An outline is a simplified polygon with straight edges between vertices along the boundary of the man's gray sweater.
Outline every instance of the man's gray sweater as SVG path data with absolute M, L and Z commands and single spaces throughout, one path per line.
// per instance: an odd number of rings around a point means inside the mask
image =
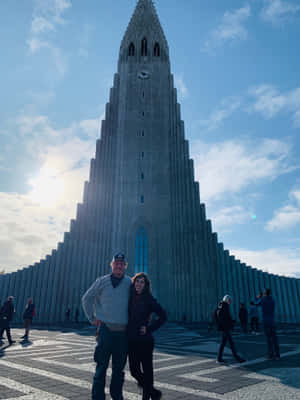
M 105 275 L 105 276 L 98 278 L 92 286 L 87 290 L 82 299 L 83 308 L 87 317 L 92 324 L 95 319 L 100 320 L 110 326 L 127 325 L 128 321 L 128 310 L 129 292 L 131 284 L 131 280 L 129 276 L 125 275 L 118 286 L 114 288 L 111 279 L 111 275 Z

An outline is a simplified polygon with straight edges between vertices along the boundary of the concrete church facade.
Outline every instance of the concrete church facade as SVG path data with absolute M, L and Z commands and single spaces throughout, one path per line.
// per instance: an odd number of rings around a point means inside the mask
M 273 275 L 245 265 L 224 249 L 205 214 L 205 205 L 200 202 L 199 185 L 194 179 L 193 161 L 189 157 L 189 151 L 170 65 L 168 44 L 151 0 L 139 0 L 121 44 L 118 66 L 102 126 L 101 138 L 97 140 L 95 158 L 91 160 L 89 181 L 85 183 L 83 203 L 78 205 L 76 219 L 71 221 L 70 231 L 65 233 L 63 242 L 44 259 L 29 267 L 0 277 L 0 299 L 2 303 L 7 295 L 16 295 L 17 320 L 21 319 L 27 297 L 32 296 L 37 306 L 36 320 L 40 322 L 58 322 L 64 320 L 66 308 L 71 308 L 71 319 L 78 308 L 80 320 L 84 320 L 81 304 L 81 296 L 98 276 L 110 273 L 109 263 L 114 253 L 121 251 L 125 253 L 129 262 L 128 273 L 132 275 L 139 271 L 148 272 L 153 285 L 154 293 L 167 310 L 170 320 L 206 321 L 223 295 L 228 293 L 234 298 L 233 312 L 237 317 L 239 302 L 247 303 L 266 287 L 270 287 L 277 300 L 277 316 L 280 321 L 300 323 L 300 280 Z

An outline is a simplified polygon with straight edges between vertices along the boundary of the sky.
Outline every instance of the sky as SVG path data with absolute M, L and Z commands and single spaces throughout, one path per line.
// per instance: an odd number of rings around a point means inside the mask
M 212 220 L 213 229 L 230 253 L 249 265 L 276 274 L 300 277 L 300 126 L 300 81 L 299 70 L 300 2 L 296 0 L 156 0 L 155 5 L 170 47 L 171 67 L 175 80 L 191 156 L 194 160 L 196 180 L 200 181 L 200 199 L 206 206 L 207 218 Z M 77 203 L 81 202 L 84 182 L 89 177 L 89 163 L 95 152 L 95 146 L 117 65 L 120 43 L 136 4 L 136 0 L 1 0 L 0 5 L 1 88 L 0 95 L 0 269 L 9 272 L 28 266 L 49 254 L 69 229 L 70 219 L 75 217 Z

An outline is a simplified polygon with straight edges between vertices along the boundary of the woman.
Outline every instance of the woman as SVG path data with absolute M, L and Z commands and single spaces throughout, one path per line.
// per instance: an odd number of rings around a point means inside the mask
M 21 337 L 26 341 L 28 341 L 29 336 L 29 332 L 33 317 L 34 317 L 35 313 L 35 307 L 33 303 L 33 299 L 31 298 L 29 298 L 27 302 L 25 310 L 23 316 L 25 332 L 25 335 Z
M 152 333 L 160 327 L 167 319 L 166 313 L 152 295 L 148 276 L 144 273 L 138 273 L 132 279 L 132 283 L 130 291 L 129 308 L 128 334 L 129 342 L 129 365 L 131 374 L 137 381 L 139 386 L 143 387 L 143 400 L 157 400 L 161 398 L 162 394 L 159 390 L 155 389 L 153 385 L 153 357 L 154 341 Z M 155 320 L 151 319 L 154 312 L 159 318 Z

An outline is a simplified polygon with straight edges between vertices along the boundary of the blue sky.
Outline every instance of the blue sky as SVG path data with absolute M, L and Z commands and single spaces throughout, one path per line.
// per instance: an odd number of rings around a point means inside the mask
M 196 178 L 200 183 L 200 200 L 206 204 L 207 214 L 225 247 L 247 264 L 275 273 L 300 277 L 300 149 L 300 90 L 299 67 L 300 2 L 295 0 L 200 0 L 157 0 L 155 4 L 170 47 L 171 63 L 182 109 L 191 156 L 194 160 Z M 101 0 L 5 0 L 0 3 L 0 44 L 2 51 L 1 73 L 0 145 L 0 270 L 12 271 L 33 263 L 48 254 L 63 237 L 82 197 L 83 182 L 88 179 L 89 161 L 94 155 L 95 145 L 117 62 L 120 43 L 136 3 L 132 0 L 113 1 Z

